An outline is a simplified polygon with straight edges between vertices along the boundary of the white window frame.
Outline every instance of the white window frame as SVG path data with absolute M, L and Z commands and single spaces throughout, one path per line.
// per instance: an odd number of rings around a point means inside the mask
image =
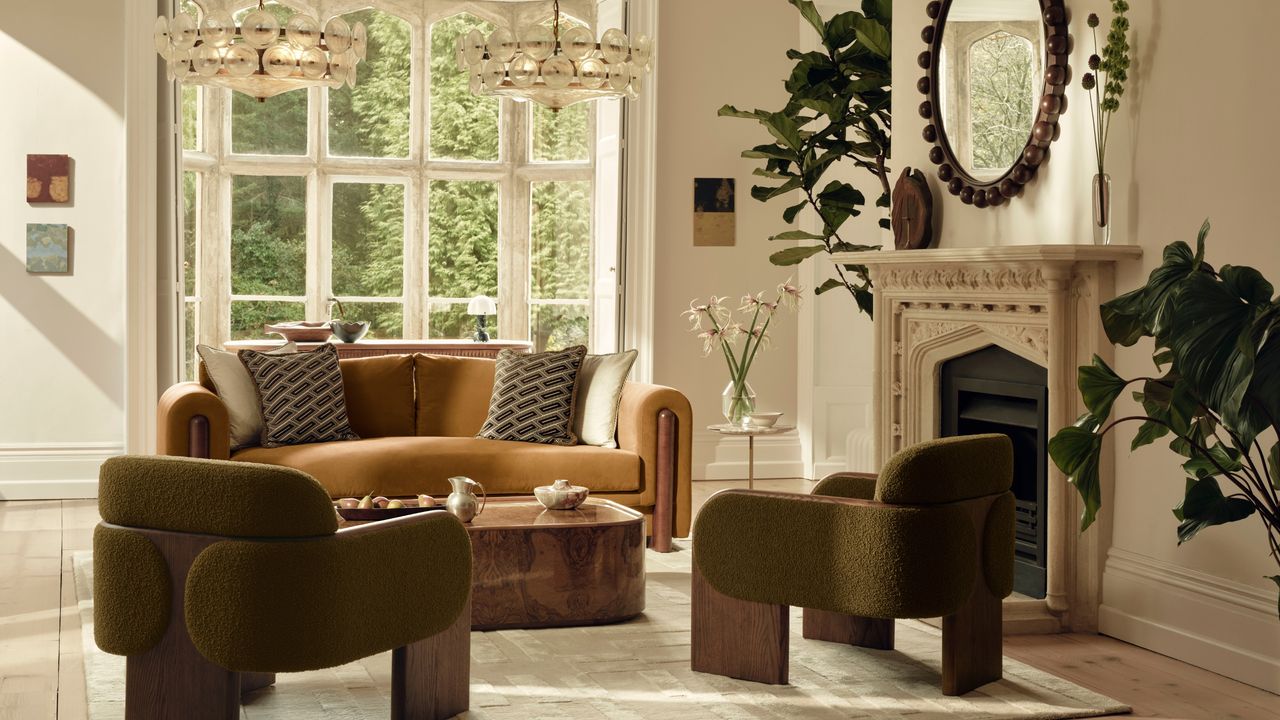
M 231 152 L 231 90 L 201 86 L 197 128 L 200 150 L 183 150 L 181 171 L 198 174 L 196 295 L 183 297 L 196 306 L 197 343 L 219 346 L 231 337 L 231 302 L 262 301 L 302 302 L 307 318 L 326 318 L 332 280 L 332 192 L 335 182 L 405 183 L 404 338 L 428 338 L 431 303 L 466 303 L 469 299 L 428 295 L 429 183 L 435 180 L 496 181 L 499 187 L 498 258 L 498 335 L 503 338 L 529 340 L 535 305 L 577 305 L 587 308 L 595 323 L 598 305 L 593 193 L 590 258 L 592 286 L 587 297 L 564 300 L 531 299 L 532 189 L 536 182 L 583 181 L 596 184 L 596 111 L 593 103 L 588 118 L 589 159 L 579 162 L 533 162 L 530 105 L 501 99 L 499 157 L 496 162 L 442 160 L 428 156 L 430 112 L 429 30 L 437 22 L 465 12 L 491 23 L 510 25 L 513 19 L 502 14 L 504 4 L 449 0 L 423 0 L 412 9 L 392 0 L 333 2 L 327 12 L 344 14 L 370 8 L 393 14 L 410 25 L 412 48 L 410 87 L 410 146 L 408 158 L 351 158 L 329 154 L 328 88 L 308 88 L 308 144 L 305 156 L 240 155 Z M 233 296 L 231 292 L 231 178 L 241 175 L 304 177 L 306 182 L 307 212 L 306 242 L 307 248 L 306 291 L 304 296 Z M 344 302 L 395 302 L 397 298 L 339 297 Z M 276 0 L 294 10 L 315 11 L 294 0 Z M 235 2 L 234 12 L 254 3 Z

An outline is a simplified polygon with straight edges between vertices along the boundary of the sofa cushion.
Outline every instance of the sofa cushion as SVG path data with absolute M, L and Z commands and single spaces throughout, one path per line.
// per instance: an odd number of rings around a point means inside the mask
M 480 431 L 486 419 L 494 382 L 495 361 L 490 359 L 426 355 L 414 355 L 416 390 L 417 394 L 416 425 L 418 436 L 473 438 Z
M 415 435 L 414 359 L 407 355 L 389 355 L 387 356 L 345 359 L 340 361 L 347 411 L 352 431 L 363 438 Z
M 261 444 L 265 447 L 276 447 L 285 445 L 358 439 L 351 429 L 347 413 L 342 377 L 336 350 L 332 344 L 325 344 L 313 352 L 274 356 L 251 350 L 240 350 L 240 357 L 253 380 L 261 402 L 264 425 Z
M 200 365 L 204 375 L 208 377 L 211 387 L 226 405 L 230 429 L 230 443 L 233 448 L 259 444 L 263 427 L 261 406 L 253 380 L 236 353 L 222 350 L 206 345 L 197 345 L 197 352 L 202 361 Z M 273 355 L 283 355 L 297 353 L 296 343 L 289 342 L 279 348 L 267 353 Z
M 573 429 L 581 444 L 612 448 L 617 448 L 616 435 L 620 402 L 627 377 L 638 355 L 636 349 L 624 352 L 606 355 L 587 355 L 580 368 L 578 393 L 574 411 Z
M 478 436 L 483 438 L 569 446 L 579 444 L 573 429 L 573 416 L 577 394 L 579 372 L 586 353 L 586 346 L 576 346 L 564 350 L 531 354 L 517 353 L 511 350 L 502 350 L 497 359 L 494 388 L 486 421 Z
M 567 447 L 472 438 L 437 437 L 383 438 L 269 448 L 248 448 L 234 455 L 236 461 L 272 464 L 296 468 L 316 478 L 333 497 L 360 497 L 368 493 L 402 497 L 425 493 L 444 499 L 449 491 L 448 478 L 462 474 L 482 483 L 488 493 L 530 495 L 536 486 L 548 485 L 560 477 L 598 492 L 640 492 L 643 474 L 641 458 L 630 451 L 584 446 Z

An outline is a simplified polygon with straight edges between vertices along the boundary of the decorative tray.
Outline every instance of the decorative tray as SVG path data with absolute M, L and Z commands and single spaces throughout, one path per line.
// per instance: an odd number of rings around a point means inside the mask
M 340 517 L 349 521 L 380 521 L 424 512 L 439 511 L 445 511 L 445 506 L 441 504 L 427 507 L 409 506 L 398 508 L 371 508 L 367 509 L 335 507 Z

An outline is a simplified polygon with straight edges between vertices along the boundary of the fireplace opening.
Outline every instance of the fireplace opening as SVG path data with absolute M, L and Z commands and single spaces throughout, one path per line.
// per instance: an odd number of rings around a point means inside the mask
M 1047 526 L 1047 461 L 1048 397 L 1046 369 L 1003 348 L 990 346 L 942 364 L 940 381 L 941 437 L 947 437 L 991 433 L 1005 434 L 1012 440 L 1014 459 L 1013 490 L 1016 502 L 1014 592 L 1027 597 L 1044 599 L 1046 590 Z

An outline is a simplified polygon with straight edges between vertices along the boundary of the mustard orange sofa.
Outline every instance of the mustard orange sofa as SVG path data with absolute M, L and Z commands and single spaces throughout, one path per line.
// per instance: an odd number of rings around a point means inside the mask
M 609 499 L 644 513 L 655 550 L 669 551 L 672 537 L 687 537 L 691 522 L 691 449 L 692 415 L 689 401 L 681 392 L 662 386 L 628 383 L 623 390 L 617 432 L 618 449 L 580 445 L 567 447 L 474 438 L 486 418 L 494 379 L 494 360 L 418 354 L 341 360 L 349 421 L 360 440 L 272 448 L 252 447 L 231 451 L 227 410 L 201 368 L 201 383 L 178 383 L 163 394 L 158 407 L 158 452 L 163 455 L 230 460 L 294 467 L 317 479 L 334 498 L 362 496 L 369 493 L 393 497 L 426 493 L 443 499 L 449 492 L 448 477 L 463 475 L 479 480 L 493 496 L 531 495 L 534 488 L 562 478 L 591 489 L 593 497 Z

